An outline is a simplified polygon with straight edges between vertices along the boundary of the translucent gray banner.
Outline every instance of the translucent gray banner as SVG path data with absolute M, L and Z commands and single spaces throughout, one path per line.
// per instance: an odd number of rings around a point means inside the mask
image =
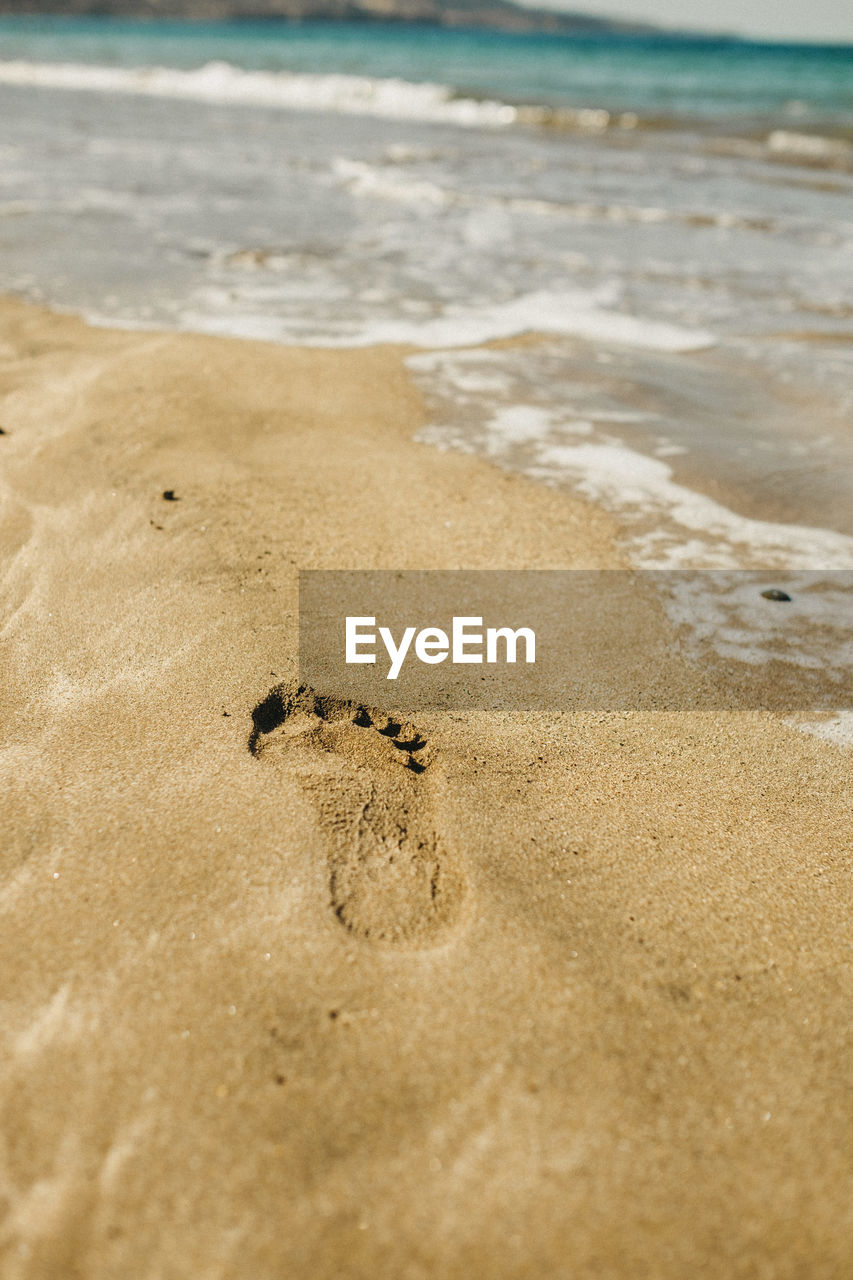
M 300 575 L 299 679 L 314 689 L 364 705 L 408 713 L 423 709 L 606 710 L 708 708 L 768 709 L 780 712 L 838 710 L 853 707 L 853 569 L 803 572 L 571 570 L 513 571 L 304 571 Z

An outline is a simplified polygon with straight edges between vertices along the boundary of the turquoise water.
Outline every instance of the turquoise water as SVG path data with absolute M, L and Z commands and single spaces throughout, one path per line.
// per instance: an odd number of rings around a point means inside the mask
M 0 19 L 0 60 L 69 61 L 128 67 L 157 65 L 189 69 L 220 60 L 246 70 L 286 71 L 315 74 L 332 72 L 448 84 L 456 89 L 506 100 L 635 112 L 644 118 L 683 117 L 719 122 L 738 117 L 742 125 L 769 119 L 853 129 L 853 46 L 776 45 L 720 40 L 603 37 L 562 37 L 406 27 L 397 25 L 240 23 L 236 24 L 137 23 L 102 19 L 14 19 Z

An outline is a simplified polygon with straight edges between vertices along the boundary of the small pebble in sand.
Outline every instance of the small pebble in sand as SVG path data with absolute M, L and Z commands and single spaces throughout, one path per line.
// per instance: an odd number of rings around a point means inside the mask
M 173 489 L 168 489 L 163 492 L 162 496 L 164 500 L 171 501 L 176 501 L 180 500 Z
M 782 602 L 790 602 L 792 598 L 789 594 L 782 590 L 777 588 L 770 588 L 761 592 L 761 597 L 771 601 Z

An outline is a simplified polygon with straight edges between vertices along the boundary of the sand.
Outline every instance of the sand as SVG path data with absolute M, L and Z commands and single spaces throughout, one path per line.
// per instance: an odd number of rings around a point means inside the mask
M 296 576 L 299 568 L 606 567 L 622 564 L 612 518 L 577 499 L 412 441 L 425 416 L 397 348 L 318 352 L 199 337 L 92 330 L 77 320 L 12 302 L 0 306 L 2 561 L 2 1144 L 3 1280 L 269 1280 L 557 1277 L 570 1279 L 847 1277 L 853 1264 L 850 1054 L 851 754 L 760 712 L 432 713 L 414 719 L 404 751 L 392 748 L 381 714 L 358 723 L 323 691 L 296 692 Z

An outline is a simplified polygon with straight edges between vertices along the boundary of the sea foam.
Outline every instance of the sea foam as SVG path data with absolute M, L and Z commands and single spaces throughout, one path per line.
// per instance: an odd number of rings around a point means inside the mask
M 360 332 L 346 339 L 346 345 L 403 344 L 426 348 L 450 348 L 476 346 L 484 342 L 536 332 L 677 353 L 699 350 L 715 345 L 715 338 L 710 332 L 630 315 L 610 309 L 601 303 L 610 297 L 609 291 L 543 291 L 523 294 L 509 301 L 482 308 L 448 307 L 442 315 L 420 321 L 396 320 L 369 322 Z
M 220 60 L 192 70 L 162 67 L 129 68 L 75 63 L 38 63 L 19 60 L 0 63 L 0 84 L 104 93 L 117 93 L 227 104 L 328 112 L 474 127 L 505 127 L 518 121 L 520 109 L 504 102 L 458 97 L 449 86 L 428 82 L 413 83 L 401 79 L 335 74 L 246 71 Z

